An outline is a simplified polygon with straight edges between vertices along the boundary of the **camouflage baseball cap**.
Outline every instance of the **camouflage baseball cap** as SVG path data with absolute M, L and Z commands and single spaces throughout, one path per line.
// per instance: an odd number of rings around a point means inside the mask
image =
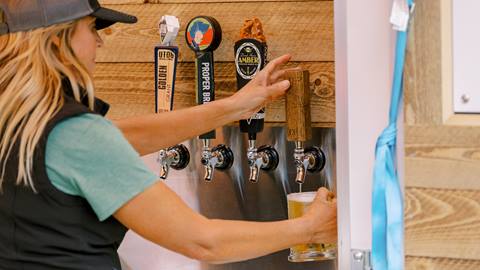
M 91 16 L 96 17 L 96 28 L 99 30 L 109 26 L 117 22 L 128 23 L 135 23 L 138 19 L 134 16 L 110 9 L 101 7 L 97 0 L 0 0 L 0 35 L 4 34 L 30 30 L 41 27 L 46 27 L 51 25 L 70 21 L 87 16 Z

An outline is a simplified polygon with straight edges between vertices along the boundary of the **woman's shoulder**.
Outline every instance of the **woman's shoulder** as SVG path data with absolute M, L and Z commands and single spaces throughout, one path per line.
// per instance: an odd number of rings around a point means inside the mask
M 69 117 L 63 120 L 57 124 L 53 130 L 61 130 L 65 129 L 65 131 L 69 130 L 76 131 L 82 130 L 86 132 L 90 131 L 90 129 L 102 128 L 103 129 L 114 129 L 116 128 L 111 121 L 107 119 L 100 115 L 93 113 L 83 113 L 75 116 Z
M 64 119 L 54 127 L 48 136 L 48 143 L 67 140 L 70 142 L 75 141 L 77 145 L 80 143 L 90 143 L 101 142 L 108 139 L 111 142 L 126 140 L 120 130 L 109 120 L 97 114 L 91 113 L 85 113 Z
M 120 129 L 115 126 L 111 121 L 99 115 L 91 113 L 86 113 L 65 119 L 56 125 L 49 134 L 47 139 L 46 152 L 47 157 L 61 154 L 66 155 L 77 160 L 81 160 L 89 163 L 93 160 L 102 160 L 113 155 L 129 156 L 132 158 L 137 158 L 140 156 L 124 136 Z

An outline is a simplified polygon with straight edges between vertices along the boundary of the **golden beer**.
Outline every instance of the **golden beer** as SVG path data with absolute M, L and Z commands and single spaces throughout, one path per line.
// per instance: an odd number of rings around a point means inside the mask
M 290 248 L 290 254 L 288 260 L 292 262 L 301 262 L 323 260 L 328 260 L 336 258 L 336 244 L 309 243 L 293 246 L 295 247 Z M 288 207 L 288 218 L 291 219 L 299 217 L 303 215 L 306 209 L 312 202 L 316 196 L 316 192 L 304 192 L 300 193 L 292 193 L 287 195 Z

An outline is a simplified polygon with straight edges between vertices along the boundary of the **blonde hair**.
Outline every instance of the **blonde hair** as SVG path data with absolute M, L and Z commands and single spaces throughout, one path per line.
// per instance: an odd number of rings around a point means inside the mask
M 85 67 L 75 55 L 70 42 L 79 20 L 23 32 L 12 33 L 0 37 L 0 170 L 0 191 L 3 183 L 8 159 L 15 144 L 19 144 L 18 169 L 16 184 L 30 187 L 36 192 L 32 176 L 34 151 L 48 123 L 64 104 L 62 79 L 66 78 L 70 81 L 75 99 L 79 102 L 83 96 L 87 94 L 90 109 L 93 109 L 94 99 L 94 94 L 92 78 Z

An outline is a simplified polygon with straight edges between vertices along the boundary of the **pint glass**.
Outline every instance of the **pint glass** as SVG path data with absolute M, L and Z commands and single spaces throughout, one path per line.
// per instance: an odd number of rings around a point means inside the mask
M 302 262 L 324 260 L 330 260 L 336 258 L 336 244 L 309 243 L 307 244 L 301 244 L 290 248 L 290 254 L 288 260 L 292 262 Z M 288 207 L 288 215 L 289 219 L 297 218 L 303 215 L 305 210 L 308 206 L 314 199 L 316 195 L 316 192 L 303 192 L 301 193 L 292 193 L 287 195 Z

